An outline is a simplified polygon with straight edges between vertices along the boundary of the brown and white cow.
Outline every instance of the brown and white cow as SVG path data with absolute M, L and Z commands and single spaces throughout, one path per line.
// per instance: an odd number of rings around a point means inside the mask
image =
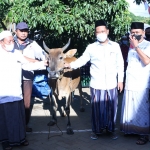
M 45 42 L 43 42 L 43 46 L 46 51 L 47 53 L 48 51 L 48 55 L 47 57 L 49 65 L 49 83 L 52 89 L 52 93 L 53 92 L 50 98 L 53 110 L 52 115 L 52 120 L 47 124 L 50 126 L 51 126 L 57 123 L 56 112 L 58 108 L 58 103 L 57 105 L 58 98 L 60 101 L 63 97 L 64 98 L 66 99 L 65 108 L 64 106 L 64 111 L 63 110 L 62 111 L 62 116 L 64 116 L 64 112 L 65 110 L 65 112 L 68 118 L 67 127 L 67 134 L 72 134 L 74 133 L 71 126 L 70 117 L 70 105 L 72 97 L 71 95 L 74 90 L 78 87 L 80 96 L 80 101 L 81 105 L 80 107 L 80 111 L 84 111 L 82 98 L 82 94 L 80 78 L 80 69 L 73 70 L 71 69 L 64 68 L 64 64 L 67 63 L 69 63 L 76 60 L 78 58 L 73 57 L 77 50 L 75 49 L 70 50 L 65 53 L 64 52 L 68 47 L 70 44 L 70 38 L 68 42 L 63 48 L 56 48 L 50 49 L 46 46 Z

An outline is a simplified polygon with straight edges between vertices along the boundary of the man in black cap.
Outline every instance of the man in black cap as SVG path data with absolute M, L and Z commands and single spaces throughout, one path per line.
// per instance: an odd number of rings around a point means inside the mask
M 142 145 L 148 142 L 148 136 L 150 133 L 150 111 L 149 90 L 149 80 L 150 72 L 149 74 L 150 67 L 149 69 L 150 57 L 150 44 L 148 41 L 144 40 L 144 23 L 140 22 L 132 22 L 131 27 L 130 44 L 131 44 L 128 55 L 128 64 L 126 72 L 126 78 L 125 89 L 123 99 L 122 109 L 121 120 L 121 131 L 123 131 L 125 135 L 126 134 L 136 134 L 140 135 L 139 139 L 136 142 L 136 144 Z
M 103 134 L 102 133 L 105 128 L 107 132 L 108 132 L 112 139 L 117 139 L 117 137 L 115 133 L 115 126 L 117 109 L 118 99 L 118 90 L 122 91 L 123 87 L 124 68 L 124 64 L 122 55 L 119 44 L 108 39 L 109 30 L 108 29 L 106 24 L 104 20 L 99 20 L 95 22 L 95 33 L 97 40 L 97 41 L 93 43 L 88 45 L 85 51 L 82 56 L 75 61 L 69 64 L 64 65 L 67 67 L 73 68 L 75 69 L 84 65 L 89 61 L 91 62 L 90 71 L 91 78 L 90 85 L 92 112 L 92 118 L 91 116 L 92 124 L 92 131 L 91 137 L 93 140 L 97 139 L 99 134 Z
M 34 41 L 29 39 L 28 36 L 29 30 L 28 26 L 25 22 L 21 22 L 17 24 L 16 29 L 15 35 L 14 38 L 15 43 L 14 48 L 18 50 L 23 54 L 25 58 L 32 62 L 35 62 L 39 60 L 45 60 L 45 53 L 43 49 Z M 28 125 L 30 118 L 30 105 L 32 90 L 33 80 L 34 76 L 34 72 L 32 71 L 22 70 L 23 80 L 23 95 L 25 108 L 26 122 L 26 126 L 27 124 Z M 27 132 L 32 132 L 32 128 L 30 128 L 27 125 L 26 129 Z

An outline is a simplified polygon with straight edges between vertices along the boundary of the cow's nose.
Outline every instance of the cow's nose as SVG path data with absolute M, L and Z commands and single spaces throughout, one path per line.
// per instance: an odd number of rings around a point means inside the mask
M 55 71 L 51 71 L 51 75 L 56 75 L 56 72 Z

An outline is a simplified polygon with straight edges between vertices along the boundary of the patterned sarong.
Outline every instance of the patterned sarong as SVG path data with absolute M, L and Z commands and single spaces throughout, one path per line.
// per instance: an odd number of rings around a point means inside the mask
M 91 118 L 92 122 L 92 131 L 95 133 L 101 133 L 101 130 L 106 129 L 111 132 L 114 132 L 116 119 L 117 110 L 118 100 L 118 95 L 117 88 L 112 89 L 108 90 L 99 90 L 92 88 L 90 88 L 91 96 L 91 100 L 92 114 Z

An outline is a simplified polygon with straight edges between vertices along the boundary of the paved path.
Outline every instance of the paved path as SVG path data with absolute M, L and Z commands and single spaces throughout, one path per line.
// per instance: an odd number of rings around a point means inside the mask
M 32 102 L 33 106 L 32 110 L 32 114 L 31 118 L 30 125 L 33 129 L 33 132 L 27 134 L 27 138 L 30 144 L 26 147 L 15 147 L 12 149 L 17 150 L 99 150 L 150 150 L 150 142 L 145 145 L 139 146 L 141 145 L 136 145 L 135 142 L 138 137 L 134 135 L 129 136 L 125 137 L 119 130 L 119 126 L 121 106 L 122 94 L 119 94 L 118 117 L 117 115 L 116 133 L 118 134 L 119 138 L 116 140 L 112 140 L 105 132 L 100 136 L 98 140 L 93 140 L 90 138 L 91 130 L 90 115 L 91 111 L 90 106 L 90 102 L 89 89 L 87 88 L 83 88 L 85 112 L 81 112 L 79 111 L 80 107 L 80 103 L 78 94 L 78 90 L 75 91 L 75 100 L 72 102 L 71 107 L 71 123 L 74 131 L 74 135 L 67 135 L 66 133 L 66 129 L 67 117 L 61 117 L 59 111 L 57 111 L 58 119 L 58 124 L 57 122 L 58 127 L 56 126 L 50 127 L 50 138 L 48 139 L 49 132 L 49 128 L 47 124 L 50 120 L 50 104 L 48 99 L 44 100 L 45 101 L 35 98 Z M 62 132 L 62 133 L 59 131 L 58 126 Z M 2 150 L 1 144 L 0 146 L 0 150 Z

